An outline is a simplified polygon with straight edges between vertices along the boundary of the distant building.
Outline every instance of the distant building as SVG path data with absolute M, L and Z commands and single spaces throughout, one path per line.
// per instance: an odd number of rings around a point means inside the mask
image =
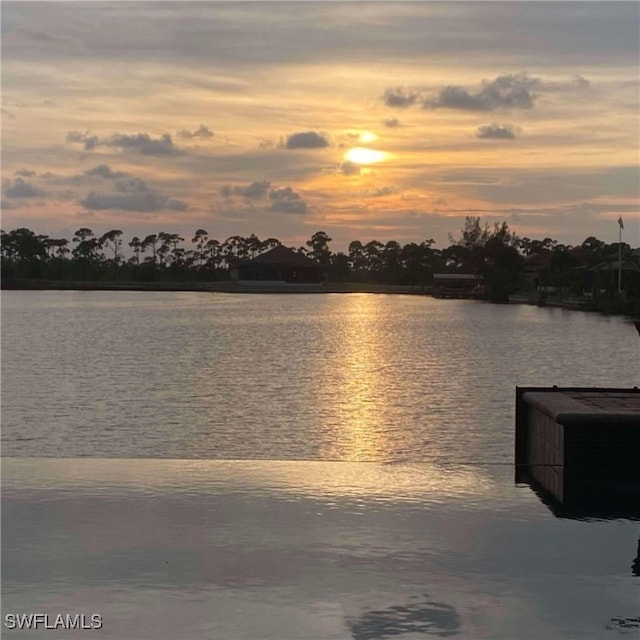
M 483 276 L 474 274 L 451 273 L 451 274 L 433 274 L 432 296 L 440 298 L 486 298 L 486 291 Z
M 231 280 L 240 284 L 263 285 L 306 284 L 319 285 L 324 281 L 323 269 L 320 264 L 306 256 L 282 245 L 278 245 L 266 252 L 251 259 L 241 261 L 233 265 L 230 269 Z
M 585 288 L 593 292 L 616 291 L 618 284 L 618 275 L 621 265 L 621 272 L 622 288 L 626 290 L 631 283 L 637 283 L 640 279 L 640 266 L 630 258 L 634 256 L 632 252 L 628 258 L 623 257 L 622 263 L 616 260 L 601 263 L 586 270 L 587 274 Z

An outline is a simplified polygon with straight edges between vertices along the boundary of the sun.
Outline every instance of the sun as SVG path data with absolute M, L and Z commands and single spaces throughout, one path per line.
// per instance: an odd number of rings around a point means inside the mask
M 369 131 L 364 131 L 360 133 L 358 138 L 359 142 L 364 143 L 366 144 L 374 141 L 378 139 L 378 137 L 376 134 Z
M 373 164 L 382 161 L 387 156 L 384 152 L 363 147 L 355 147 L 346 152 L 345 159 L 354 163 L 364 165 Z

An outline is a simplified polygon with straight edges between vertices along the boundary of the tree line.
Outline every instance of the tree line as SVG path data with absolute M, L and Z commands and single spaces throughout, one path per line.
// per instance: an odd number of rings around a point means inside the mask
M 296 250 L 314 259 L 324 267 L 329 281 L 395 284 L 429 287 L 434 273 L 471 273 L 483 275 L 492 300 L 501 301 L 526 286 L 523 276 L 529 255 L 545 256 L 544 266 L 537 275 L 537 286 L 560 286 L 578 292 L 584 285 L 584 273 L 596 265 L 618 259 L 618 243 L 607 244 L 591 236 L 578 246 L 565 245 L 547 237 L 541 240 L 517 236 L 504 221 L 491 227 L 476 217 L 467 217 L 458 236 L 449 235 L 450 245 L 443 249 L 435 248 L 433 239 L 407 243 L 352 240 L 346 252 L 330 250 L 331 237 L 323 231 L 315 232 L 307 242 Z M 71 240 L 46 236 L 24 227 L 1 233 L 1 253 L 3 281 L 30 279 L 77 281 L 150 282 L 178 282 L 223 280 L 229 278 L 229 266 L 237 261 L 254 257 L 282 243 L 276 238 L 259 239 L 254 233 L 247 237 L 236 235 L 219 242 L 204 229 L 198 229 L 188 241 L 177 233 L 160 232 L 143 238 L 133 237 L 124 248 L 123 232 L 117 228 L 98 236 L 89 228 L 78 228 Z M 621 248 L 626 261 L 637 260 L 625 242 Z M 626 280 L 626 291 L 632 295 L 640 295 L 632 281 Z

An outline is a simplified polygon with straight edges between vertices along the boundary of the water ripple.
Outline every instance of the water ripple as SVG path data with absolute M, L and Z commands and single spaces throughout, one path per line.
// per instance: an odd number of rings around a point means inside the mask
M 411 296 L 347 295 L 282 295 L 236 296 L 223 294 L 152 292 L 2 292 L 2 326 L 3 456 L 71 456 L 380 461 L 433 461 L 482 460 L 496 463 L 511 462 L 513 447 L 514 385 L 631 386 L 640 378 L 632 328 L 621 319 L 523 306 L 503 306 Z

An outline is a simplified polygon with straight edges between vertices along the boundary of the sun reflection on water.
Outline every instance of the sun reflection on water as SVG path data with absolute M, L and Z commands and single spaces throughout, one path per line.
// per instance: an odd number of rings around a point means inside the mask
M 331 408 L 330 420 L 334 438 L 332 442 L 327 442 L 329 457 L 351 461 L 377 460 L 387 448 L 386 417 L 386 404 L 379 399 L 386 393 L 380 375 L 385 362 L 384 343 L 378 335 L 381 329 L 380 306 L 375 296 L 349 296 L 339 337 L 340 359 L 331 365 L 339 367 L 335 373 L 340 379 L 344 401 L 336 404 Z

